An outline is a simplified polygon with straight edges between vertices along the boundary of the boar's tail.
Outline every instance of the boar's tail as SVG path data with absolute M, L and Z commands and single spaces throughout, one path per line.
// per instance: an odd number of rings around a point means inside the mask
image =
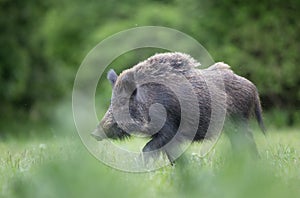
M 259 125 L 259 126 L 264 134 L 266 134 L 266 129 L 263 122 L 262 114 L 262 110 L 260 100 L 258 94 L 256 94 L 255 104 L 255 108 L 254 110 L 255 116 Z

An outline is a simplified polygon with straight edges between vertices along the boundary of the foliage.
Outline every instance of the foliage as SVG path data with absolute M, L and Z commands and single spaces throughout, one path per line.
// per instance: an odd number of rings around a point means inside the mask
M 300 47 L 299 1 L 288 0 L 258 1 L 242 1 L 230 0 L 225 2 L 218 0 L 207 1 L 203 0 L 191 0 L 183 1 L 175 0 L 153 1 L 147 0 L 135 1 L 131 0 L 121 1 L 85 1 L 81 0 L 43 1 L 16 1 L 0 0 L 0 97 L 2 101 L 0 112 L 3 117 L 13 117 L 20 113 L 31 120 L 42 120 L 53 116 L 53 106 L 65 97 L 70 97 L 73 82 L 76 71 L 84 57 L 97 43 L 116 32 L 129 28 L 146 25 L 157 25 L 175 28 L 192 36 L 202 44 L 211 54 L 215 60 L 227 62 L 237 73 L 250 79 L 257 85 L 262 97 L 262 102 L 265 109 L 269 110 L 273 108 L 285 109 L 289 121 L 285 124 L 293 125 L 299 121 L 299 115 L 293 111 L 300 106 L 300 74 L 297 69 L 298 67 Z M 140 59 L 139 52 L 125 59 L 121 65 L 111 65 L 119 71 L 134 64 Z M 154 54 L 154 49 L 143 54 L 144 57 Z

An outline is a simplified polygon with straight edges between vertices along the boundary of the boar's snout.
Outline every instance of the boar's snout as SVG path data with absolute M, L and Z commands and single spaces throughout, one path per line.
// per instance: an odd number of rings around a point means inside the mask
M 106 118 L 108 117 L 104 117 L 103 119 L 95 130 L 91 135 L 97 140 L 100 141 L 107 138 L 116 139 L 122 139 L 130 136 L 130 135 L 120 128 L 116 122 L 112 122 L 112 120 L 108 119 Z
M 98 141 L 100 141 L 108 137 L 107 136 L 106 134 L 111 130 L 112 126 L 111 122 L 110 122 L 104 117 L 101 121 L 97 127 L 91 134 L 92 138 L 93 137 Z
M 106 136 L 108 135 L 106 135 L 108 131 L 109 131 L 111 127 L 110 125 L 112 125 L 110 121 L 106 118 L 108 117 L 104 117 L 101 121 L 97 127 L 91 134 L 91 136 L 95 138 L 98 141 L 100 141 L 108 137 Z
M 97 141 L 101 141 L 101 140 L 105 139 L 105 135 L 103 131 L 104 130 L 100 131 L 98 126 L 91 134 L 91 136 L 95 138 Z

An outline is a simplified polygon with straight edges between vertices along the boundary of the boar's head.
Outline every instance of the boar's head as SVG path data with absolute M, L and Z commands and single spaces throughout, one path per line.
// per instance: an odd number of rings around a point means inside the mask
M 130 136 L 130 134 L 126 132 L 134 129 L 127 128 L 130 122 L 126 116 L 123 116 L 124 108 L 129 108 L 129 104 L 131 96 L 134 95 L 134 88 L 131 84 L 130 77 L 130 73 L 121 74 L 118 78 L 118 76 L 112 68 L 108 73 L 107 77 L 111 84 L 113 89 L 110 107 L 105 114 L 99 125 L 91 135 L 99 141 L 106 138 L 117 139 L 122 139 Z M 115 121 L 117 116 L 118 122 Z M 127 129 L 125 132 L 124 128 Z

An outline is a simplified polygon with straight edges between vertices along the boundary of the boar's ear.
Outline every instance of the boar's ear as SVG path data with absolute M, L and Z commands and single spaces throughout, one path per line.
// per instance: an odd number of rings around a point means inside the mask
M 114 70 L 112 69 L 110 69 L 107 75 L 107 78 L 110 82 L 113 87 L 115 83 L 118 77 L 118 76 Z

